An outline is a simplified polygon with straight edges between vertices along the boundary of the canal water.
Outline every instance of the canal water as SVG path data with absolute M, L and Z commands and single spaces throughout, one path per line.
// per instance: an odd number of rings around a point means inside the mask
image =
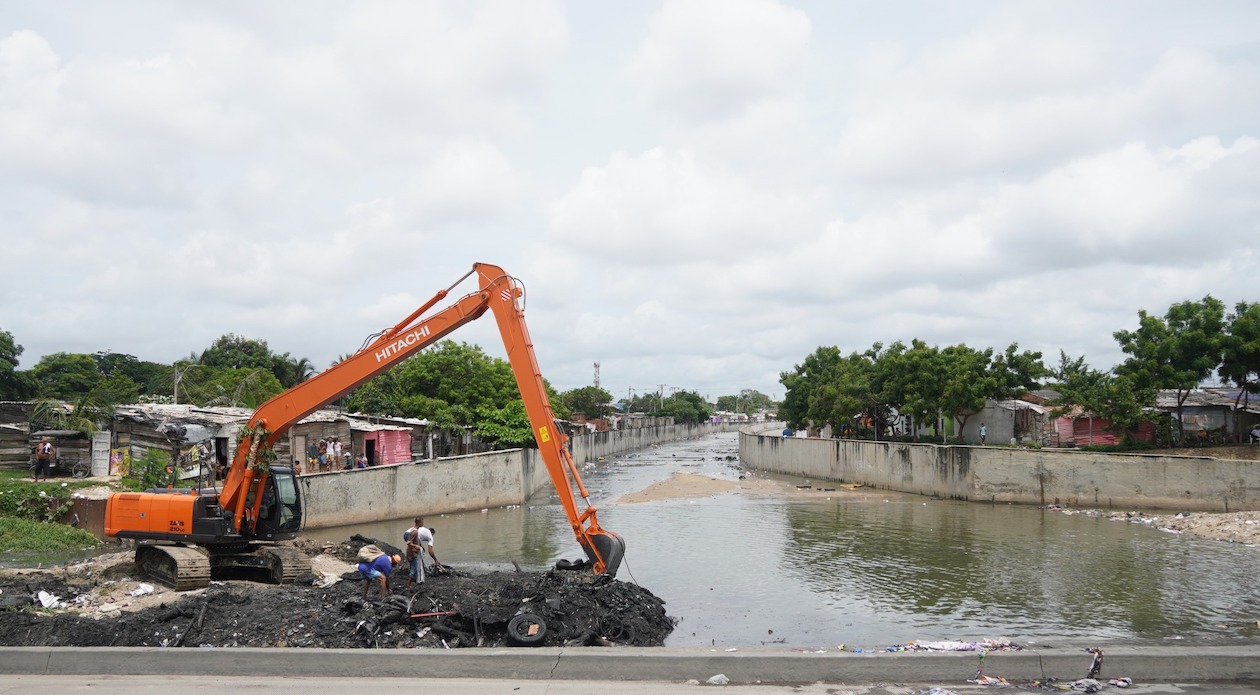
M 625 504 L 610 502 L 684 471 L 735 481 L 742 475 L 770 477 L 738 469 L 737 434 L 729 433 L 663 445 L 586 466 L 582 473 L 602 526 L 625 537 L 628 551 L 617 579 L 638 583 L 666 601 L 667 613 L 679 621 L 666 646 L 744 646 L 776 644 L 808 649 L 879 648 L 917 640 L 975 640 L 1005 638 L 1024 645 L 1063 640 L 1125 640 L 1131 643 L 1260 639 L 1260 548 L 1195 539 L 1128 523 L 1020 506 L 933 500 L 908 494 L 837 491 L 821 499 L 729 493 Z M 435 549 L 443 563 L 472 570 L 551 567 L 556 559 L 582 557 L 563 511 L 552 494 L 522 506 L 425 517 L 437 537 Z M 400 544 L 409 519 L 304 532 L 305 537 L 341 541 L 356 532 Z

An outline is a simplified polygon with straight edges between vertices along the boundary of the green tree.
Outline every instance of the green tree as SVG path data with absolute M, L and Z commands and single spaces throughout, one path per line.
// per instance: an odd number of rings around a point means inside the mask
M 497 448 L 509 448 L 532 447 L 537 444 L 522 400 L 518 398 L 498 408 L 487 406 L 479 407 L 476 414 L 476 424 L 473 430 L 477 437 Z
M 998 391 L 995 397 L 1004 399 L 1017 398 L 1038 387 L 1041 381 L 1049 372 L 1042 359 L 1042 353 L 1038 351 L 1028 351 L 1018 352 L 1018 343 L 1012 343 L 992 361 L 992 370 L 998 383 Z
M 568 410 L 572 412 L 581 412 L 592 418 L 604 418 L 611 412 L 613 397 L 611 393 L 597 386 L 591 385 L 572 389 L 561 394 L 558 400 L 564 403 Z
M 1073 359 L 1061 350 L 1059 367 L 1049 373 L 1057 380 L 1056 389 L 1060 395 L 1053 404 L 1053 413 L 1056 417 L 1066 414 L 1075 406 L 1086 414 L 1098 417 L 1106 421 L 1105 429 L 1127 441 L 1140 422 L 1146 418 L 1145 406 L 1154 401 L 1154 387 L 1138 385 L 1131 377 L 1118 376 L 1092 369 L 1085 363 L 1083 356 Z
M 176 364 L 178 379 L 178 402 L 205 406 L 229 406 L 255 408 L 285 390 L 271 371 L 265 368 L 237 368 L 196 365 L 181 362 Z
M 104 380 L 104 376 L 98 368 L 94 356 L 87 354 L 59 352 L 43 356 L 31 371 L 31 375 L 36 385 L 38 395 L 42 397 L 72 400 L 90 393 Z
M 639 394 L 635 394 L 628 399 L 622 399 L 626 413 L 642 413 L 650 415 L 655 415 L 659 414 L 661 404 L 663 399 L 661 395 L 656 392 L 647 392 Z
M 405 394 L 399 386 L 396 371 L 391 369 L 369 380 L 357 388 L 345 398 L 344 405 L 348 411 L 378 415 L 399 416 L 403 414 Z
M 19 357 L 25 349 L 16 343 L 12 334 L 7 331 L 0 330 L 0 400 L 23 400 L 32 396 L 35 391 L 35 386 L 26 373 L 18 370 Z
M 287 352 L 282 355 L 274 356 L 273 361 L 273 370 L 282 385 L 287 389 L 302 383 L 315 375 L 314 366 L 308 358 L 293 358 Z
M 1163 318 L 1148 315 L 1144 310 L 1139 311 L 1139 326 L 1135 331 L 1121 330 L 1113 334 L 1123 351 L 1131 356 L 1115 369 L 1117 376 L 1124 376 L 1134 387 L 1153 394 L 1155 389 L 1167 389 L 1176 391 L 1177 422 L 1183 422 L 1183 408 L 1186 398 L 1221 365 L 1225 326 L 1225 305 L 1209 295 L 1199 302 L 1185 301 L 1170 307 Z
M 756 390 L 750 389 L 743 389 L 738 394 L 719 396 L 715 404 L 716 411 L 752 414 L 772 407 L 773 403 L 770 397 Z
M 881 344 L 877 343 L 865 352 L 854 352 L 844 357 L 835 346 L 820 347 L 792 372 L 781 373 L 780 380 L 788 390 L 778 412 L 793 428 L 830 425 L 836 436 L 852 436 L 855 417 L 873 424 L 876 437 L 885 430 L 895 403 L 891 401 L 899 392 L 889 380 L 890 368 Z M 898 343 L 890 348 L 893 356 L 899 355 L 904 346 Z M 763 403 L 769 406 L 769 399 L 758 393 L 764 399 Z
M 1218 370 L 1218 375 L 1223 383 L 1232 383 L 1241 389 L 1235 406 L 1245 406 L 1249 404 L 1250 396 L 1260 394 L 1260 303 L 1239 302 L 1227 317 L 1228 325 L 1227 331 L 1222 341 L 1222 362 Z
M 125 377 L 135 384 L 139 395 L 166 395 L 171 393 L 173 371 L 173 366 L 140 360 L 132 355 L 102 351 L 93 354 L 98 369 L 107 380 L 119 377 Z M 116 402 L 126 403 L 135 401 L 122 399 Z M 114 390 L 126 390 L 115 385 Z
M 916 423 L 935 422 L 941 412 L 946 385 L 946 371 L 939 349 L 915 338 L 908 348 L 899 341 L 894 343 L 884 352 L 881 362 L 881 371 L 884 375 L 883 393 L 886 400 L 897 407 L 901 414 L 911 416 Z
M 939 353 L 940 363 L 944 370 L 939 406 L 941 411 L 954 417 L 962 428 L 969 417 L 983 409 L 988 399 L 998 397 L 1003 391 L 1003 385 L 992 367 L 992 349 L 979 350 L 960 344 L 943 348 Z
M 1076 407 L 1088 410 L 1096 401 L 1105 375 L 1089 367 L 1083 356 L 1073 359 L 1061 350 L 1058 368 L 1051 370 L 1051 375 L 1056 381 L 1054 386 L 1059 395 L 1052 404 L 1056 417 L 1067 414 L 1071 408 Z
M 520 395 L 510 365 L 504 360 L 487 356 L 480 346 L 445 340 L 396 366 L 398 385 L 403 392 L 412 395 L 421 395 L 440 400 L 452 406 L 462 406 L 471 412 L 482 406 L 499 407 Z
M 261 368 L 272 370 L 275 363 L 275 357 L 264 340 L 249 339 L 232 334 L 225 334 L 214 341 L 211 346 L 201 353 L 196 362 L 205 366 L 236 369 Z
M 873 423 L 876 433 L 880 430 L 887 417 L 883 411 L 882 401 L 874 386 L 877 375 L 872 353 L 859 353 L 855 352 L 834 362 L 826 383 L 816 391 L 810 418 L 820 424 L 830 424 L 836 436 L 850 436 L 856 418 Z
M 789 426 L 795 429 L 802 429 L 812 424 L 821 425 L 832 422 L 835 413 L 834 403 L 837 396 L 836 373 L 843 358 L 837 346 L 820 346 L 791 371 L 780 373 L 780 382 L 786 389 L 784 400 L 779 413 Z
M 698 423 L 707 421 L 712 413 L 711 407 L 706 400 L 695 391 L 678 391 L 665 398 L 661 410 L 667 416 L 672 416 L 676 423 Z
M 141 386 L 130 377 L 123 374 L 117 374 L 104 378 L 92 392 L 103 400 L 115 404 L 134 403 L 138 402 L 141 392 Z
M 345 399 L 347 409 L 364 413 L 422 418 L 439 428 L 461 431 L 465 426 L 480 427 L 482 413 L 493 413 L 496 419 L 484 423 L 490 430 L 504 423 L 499 413 L 513 401 L 520 399 L 520 393 L 509 363 L 505 360 L 488 356 L 479 346 L 446 340 L 406 359 L 386 372 L 375 377 L 359 387 Z M 544 386 L 556 417 L 565 418 L 568 413 L 554 389 L 544 379 Z

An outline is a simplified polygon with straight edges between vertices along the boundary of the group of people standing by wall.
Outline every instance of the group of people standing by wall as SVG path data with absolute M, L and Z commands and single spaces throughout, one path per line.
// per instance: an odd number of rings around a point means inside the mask
M 299 460 L 295 460 L 295 472 L 300 475 L 306 473 L 329 472 L 337 470 L 349 470 L 366 468 L 370 465 L 364 453 L 360 451 L 357 456 L 351 454 L 350 447 L 344 446 L 339 437 L 334 436 L 319 440 L 308 447 L 306 464 Z

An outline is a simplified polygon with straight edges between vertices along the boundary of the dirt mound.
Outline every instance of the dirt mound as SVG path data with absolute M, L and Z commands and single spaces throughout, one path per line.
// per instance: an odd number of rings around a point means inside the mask
M 75 611 L 76 597 L 89 596 L 93 585 L 107 583 L 105 576 L 125 573 L 116 568 L 73 576 L 60 571 L 31 571 L 0 577 L 0 646 L 326 647 L 330 648 L 499 647 L 525 643 L 530 646 L 605 645 L 660 646 L 673 629 L 675 621 L 666 615 L 663 601 L 637 585 L 592 575 L 589 571 L 499 572 L 475 575 L 456 570 L 433 577 L 405 594 L 406 565 L 390 577 L 395 593 L 379 601 L 374 588 L 368 601 L 362 601 L 362 585 L 357 572 L 346 572 L 331 586 L 317 586 L 325 576 L 306 577 L 307 582 L 279 586 L 244 582 L 215 583 L 207 589 L 182 594 L 168 593 L 161 603 L 136 610 L 106 613 Z M 352 558 L 362 542 L 348 541 L 332 548 L 306 546 L 308 552 Z M 65 607 L 45 609 L 38 603 L 40 592 L 64 598 Z

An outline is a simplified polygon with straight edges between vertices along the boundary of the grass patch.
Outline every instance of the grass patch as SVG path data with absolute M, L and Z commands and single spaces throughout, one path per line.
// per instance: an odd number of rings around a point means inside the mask
M 74 550 L 94 547 L 100 543 L 96 537 L 83 530 L 62 524 L 7 517 L 0 517 L 0 552 L 29 552 L 59 550 Z
M 2 469 L 0 473 L 0 486 L 9 483 L 22 483 L 33 486 L 39 486 L 44 489 L 50 489 L 54 487 L 60 487 L 64 484 L 67 489 L 73 490 L 98 486 L 102 484 L 99 480 L 93 481 L 76 479 L 72 477 L 52 477 L 46 482 L 35 483 L 32 478 L 32 474 L 29 470 Z
M 0 517 L 9 517 L 34 521 L 56 521 L 70 508 L 72 488 L 58 483 L 35 483 L 28 481 L 0 479 Z

